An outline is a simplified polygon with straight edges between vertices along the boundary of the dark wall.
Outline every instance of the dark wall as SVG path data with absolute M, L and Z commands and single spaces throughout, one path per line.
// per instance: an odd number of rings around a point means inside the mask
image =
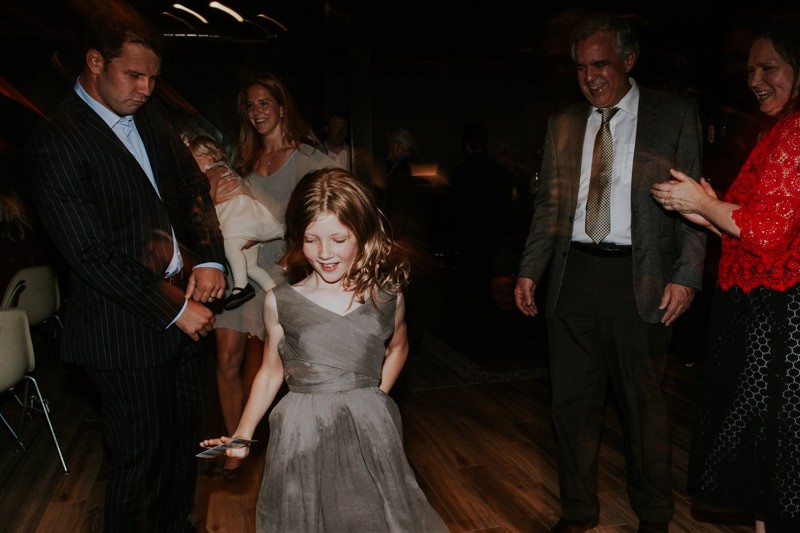
M 168 38 L 160 90 L 184 101 L 186 127 L 203 129 L 233 143 L 236 137 L 235 95 L 242 81 L 254 71 L 275 71 L 284 77 L 303 114 L 319 131 L 328 110 L 345 108 L 351 112 L 354 143 L 373 155 L 377 167 L 383 162 L 385 134 L 391 126 L 406 126 L 418 135 L 424 160 L 438 163 L 444 176 L 461 157 L 460 129 L 467 120 L 481 120 L 491 129 L 493 152 L 505 154 L 531 173 L 536 171 L 546 117 L 556 108 L 579 97 L 566 46 L 567 25 L 584 2 L 570 2 L 538 7 L 500 0 L 483 6 L 451 1 L 398 3 L 381 0 L 280 0 L 270 4 L 280 7 L 289 32 L 246 34 L 226 39 Z M 644 24 L 642 56 L 633 76 L 641 82 L 693 94 L 701 101 L 705 119 L 728 100 L 753 108 L 744 81 L 744 64 L 749 37 L 738 29 L 755 17 L 724 4 L 680 2 L 663 3 L 614 2 L 609 5 L 640 18 Z M 81 61 L 74 46 L 89 0 L 0 0 L 0 70 L 5 98 L 0 98 L 0 147 L 4 158 L 14 158 L 37 115 L 56 103 L 74 82 Z M 176 32 L 162 17 L 164 2 L 141 0 L 132 2 L 144 15 L 164 25 L 165 31 Z M 762 12 L 774 12 L 764 3 L 757 8 Z

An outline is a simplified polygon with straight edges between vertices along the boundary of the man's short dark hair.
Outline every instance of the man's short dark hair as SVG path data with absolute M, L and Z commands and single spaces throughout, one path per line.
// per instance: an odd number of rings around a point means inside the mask
M 161 57 L 163 52 L 163 39 L 160 33 L 151 23 L 135 12 L 120 12 L 101 11 L 94 16 L 84 36 L 84 42 L 87 50 L 92 49 L 98 50 L 106 63 L 121 55 L 124 44 L 129 42 L 138 44 L 154 52 L 157 56 Z

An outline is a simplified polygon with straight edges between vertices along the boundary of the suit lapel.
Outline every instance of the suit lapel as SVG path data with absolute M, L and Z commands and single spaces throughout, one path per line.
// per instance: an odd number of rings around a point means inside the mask
M 133 174 L 146 181 L 149 188 L 155 193 L 145 172 L 136 159 L 108 125 L 84 102 L 73 92 L 72 103 L 73 109 L 69 114 L 74 120 L 73 126 L 78 130 L 80 136 L 91 137 L 93 141 L 104 147 L 110 153 L 114 153 L 119 156 L 119 160 L 130 167 Z M 139 125 L 137 122 L 137 130 Z
M 127 162 L 132 165 L 134 165 L 141 170 L 135 159 L 116 135 L 100 117 L 84 102 L 74 93 L 72 100 L 73 110 L 67 114 L 73 118 L 73 126 L 80 131 L 80 135 L 90 137 L 95 141 L 104 145 L 107 150 L 115 152 Z
M 573 177 L 567 181 L 569 185 L 568 194 L 568 198 L 569 206 L 573 209 L 577 206 L 577 202 L 580 183 L 583 143 L 586 131 L 586 125 L 591 108 L 588 104 L 579 106 L 574 113 L 569 115 L 568 133 L 566 137 L 568 144 L 567 149 L 560 152 L 568 154 L 567 167 L 567 175 Z
M 658 134 L 659 118 L 661 114 L 657 101 L 653 99 L 651 93 L 644 88 L 640 88 L 640 93 L 636 135 L 631 182 L 631 198 L 635 197 L 638 188 L 642 181 L 641 177 L 645 176 L 646 168 L 654 151 L 652 147 L 654 140 Z M 649 190 L 649 182 L 647 185 Z
M 158 136 L 151 126 L 151 121 L 147 119 L 147 114 L 142 109 L 140 119 L 136 121 L 136 125 L 145 148 L 156 183 L 161 192 L 163 189 L 161 181 L 163 177 L 158 173 L 161 167 L 158 163 L 164 156 L 162 143 L 157 142 Z

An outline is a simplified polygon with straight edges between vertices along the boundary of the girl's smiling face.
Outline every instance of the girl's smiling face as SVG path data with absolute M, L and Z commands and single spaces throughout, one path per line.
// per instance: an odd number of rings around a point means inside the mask
M 356 258 L 357 244 L 355 236 L 351 230 L 341 223 L 337 215 L 331 212 L 322 212 L 306 229 L 304 235 L 303 254 L 314 270 L 326 283 L 333 284 L 339 283 Z

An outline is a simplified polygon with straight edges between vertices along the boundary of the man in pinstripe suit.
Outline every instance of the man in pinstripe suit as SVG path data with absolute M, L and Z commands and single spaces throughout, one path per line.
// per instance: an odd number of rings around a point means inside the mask
M 202 303 L 221 298 L 225 289 L 223 243 L 207 183 L 158 102 L 148 102 L 160 71 L 160 35 L 139 18 L 102 16 L 93 21 L 88 35 L 85 64 L 72 92 L 35 133 L 28 148 L 29 164 L 34 179 L 39 215 L 70 267 L 62 349 L 63 360 L 83 366 L 100 393 L 103 431 L 110 452 L 104 523 L 105 531 L 193 531 L 188 517 L 193 507 L 196 466 L 194 455 L 206 404 L 204 345 L 201 339 L 213 328 L 214 313 Z

